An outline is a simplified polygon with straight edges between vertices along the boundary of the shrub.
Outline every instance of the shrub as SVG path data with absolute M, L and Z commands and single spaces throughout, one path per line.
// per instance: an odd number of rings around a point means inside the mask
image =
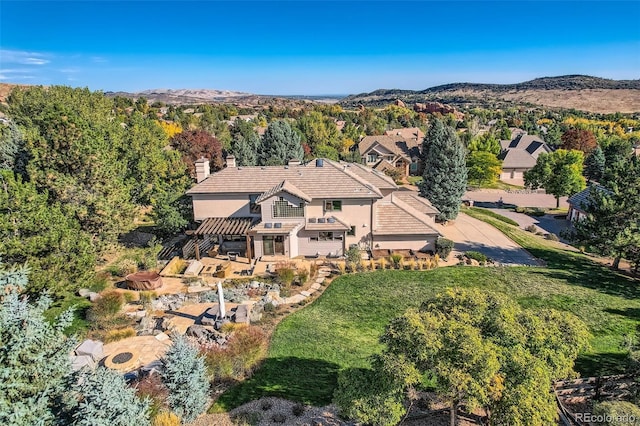
M 153 300 L 155 300 L 158 296 L 156 292 L 154 291 L 142 291 L 139 293 L 140 301 L 145 309 L 151 309 Z
M 528 209 L 530 210 L 526 213 L 532 216 L 538 217 L 543 216 L 546 214 L 546 210 L 544 209 L 538 208 L 534 208 L 532 209 Z
M 624 401 L 608 401 L 604 402 L 598 403 L 594 406 L 593 412 L 594 416 L 601 416 L 605 419 L 609 419 L 597 424 L 611 426 L 636 425 L 640 425 L 640 409 L 637 405 Z
M 544 237 L 548 240 L 553 241 L 559 241 L 559 237 L 555 234 L 553 233 L 549 233 Z
M 386 257 L 385 259 L 384 257 L 379 260 L 380 269 L 383 270 L 385 270 L 387 266 L 387 264 Z
M 306 408 L 303 404 L 299 403 L 296 403 L 292 408 L 292 414 L 297 417 L 303 415 L 306 410 Z
M 88 287 L 88 289 L 94 292 L 100 292 L 106 289 L 109 285 L 108 276 L 109 273 L 107 271 L 103 271 L 95 274 L 94 278 Z
M 119 263 L 118 267 L 118 271 L 119 275 L 124 277 L 125 276 L 129 274 L 134 273 L 138 270 L 138 265 L 136 261 L 126 258 L 128 259 L 124 259 Z
M 120 292 L 113 290 L 109 290 L 102 293 L 100 297 L 94 303 L 87 312 L 87 319 L 92 322 L 93 322 L 94 328 L 100 328 L 104 329 L 129 323 L 130 321 L 120 313 L 125 301 L 124 296 Z
M 452 250 L 454 246 L 454 241 L 444 238 L 438 238 L 435 245 L 436 250 L 436 254 L 440 258 L 447 259 Z
M 215 380 L 234 380 L 241 379 L 250 374 L 259 361 L 263 359 L 266 354 L 267 346 L 266 336 L 259 327 L 248 327 L 236 328 L 227 343 L 226 347 L 222 347 L 216 346 L 203 348 L 202 351 L 205 357 L 205 363 L 211 377 Z
M 262 415 L 257 412 L 241 411 L 232 417 L 234 424 L 241 426 L 250 426 L 257 425 L 262 419 Z
M 164 411 L 159 414 L 153 418 L 152 426 L 181 426 L 181 420 L 174 412 Z
M 186 422 L 191 422 L 207 408 L 208 399 L 209 382 L 207 378 L 204 358 L 200 356 L 198 350 L 189 343 L 184 336 L 178 336 L 162 359 L 163 366 L 162 375 L 163 382 L 169 391 L 168 401 L 170 408 Z
M 310 277 L 314 278 L 318 270 L 318 265 L 314 262 L 312 262 L 310 266 Z
M 526 213 L 527 210 L 523 207 L 516 207 L 515 210 L 515 212 L 520 213 Z
M 299 285 L 303 285 L 308 281 L 309 275 L 309 273 L 306 268 L 302 268 L 298 270 L 297 274 L 298 282 L 301 284 Z
M 338 261 L 337 266 L 340 272 L 340 274 L 344 275 L 346 272 L 346 266 L 345 262 L 339 262 Z
M 534 233 L 537 231 L 537 227 L 536 226 L 532 224 L 533 225 L 527 225 L 529 226 L 525 227 L 525 231 L 529 232 Z
M 482 253 L 475 251 L 468 251 L 464 253 L 467 258 L 475 260 L 482 264 L 488 261 L 489 260 L 487 256 Z
M 130 303 L 138 300 L 139 299 L 139 295 L 136 293 L 132 291 L 126 291 L 122 293 L 123 295 L 124 300 L 126 303 Z
M 276 306 L 273 303 L 269 302 L 264 305 L 264 311 L 270 313 L 270 312 L 274 312 L 276 310 Z
M 292 262 L 287 261 L 277 262 L 275 269 L 276 273 L 280 282 L 286 287 L 290 286 L 294 279 L 296 271 L 295 266 Z
M 402 255 L 397 253 L 393 253 L 392 255 L 391 253 L 390 259 L 395 269 L 399 269 L 403 260 L 403 256 Z
M 131 327 L 126 327 L 128 328 L 120 329 L 110 330 L 105 333 L 104 339 L 105 343 L 110 343 L 118 341 L 127 338 L 132 337 L 136 335 L 136 331 Z
M 163 383 L 159 374 L 150 374 L 152 375 L 147 375 L 137 381 L 133 387 L 136 389 L 136 393 L 139 398 L 148 398 L 150 403 L 150 414 L 152 418 L 156 417 L 164 410 L 165 412 L 168 408 L 167 398 L 168 396 L 168 391 L 166 387 Z
M 284 414 L 280 413 L 275 413 L 274 415 L 273 413 L 271 420 L 275 423 L 285 423 L 287 418 L 286 417 Z
M 360 263 L 362 259 L 360 249 L 356 246 L 350 248 L 345 252 L 347 262 L 355 263 L 356 264 Z
M 99 367 L 94 370 L 84 370 L 73 387 L 77 395 L 72 399 L 78 404 L 73 409 L 74 425 L 83 426 L 110 425 L 133 425 L 138 424 L 143 425 L 149 423 L 149 403 L 146 399 L 141 400 L 136 397 L 135 390 L 129 387 L 120 373 L 103 367 Z

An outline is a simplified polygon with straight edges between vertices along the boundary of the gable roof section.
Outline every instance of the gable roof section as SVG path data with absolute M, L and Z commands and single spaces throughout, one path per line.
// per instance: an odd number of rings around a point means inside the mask
M 340 198 L 358 198 L 363 199 L 382 198 L 382 194 L 375 184 L 353 173 L 349 172 L 339 164 L 323 158 L 321 167 L 316 167 L 316 160 L 299 165 L 283 166 L 241 167 L 225 168 L 211 175 L 204 180 L 187 191 L 187 195 L 202 194 L 247 194 L 256 193 L 261 194 L 274 189 L 285 181 L 289 182 L 291 191 L 302 193 L 309 199 Z
M 260 203 L 275 195 L 279 193 L 284 192 L 288 193 L 302 200 L 308 202 L 312 202 L 310 197 L 287 180 L 283 180 L 282 182 L 261 194 L 256 200 L 256 203 Z
M 416 139 L 406 139 L 400 136 L 394 135 L 380 135 L 378 136 L 366 136 L 358 143 L 358 148 L 361 155 L 365 155 L 377 146 L 382 146 L 391 153 L 410 158 L 417 156 L 419 156 L 420 142 Z
M 393 199 L 402 201 L 416 210 L 427 215 L 435 215 L 440 213 L 438 209 L 433 206 L 428 199 L 420 196 L 417 192 L 408 190 L 402 190 L 392 193 Z
M 397 189 L 398 187 L 395 183 L 392 178 L 381 172 L 361 164 L 355 163 L 339 162 L 345 169 L 347 171 L 354 174 L 376 186 L 379 189 Z M 392 167 L 394 166 L 389 163 Z
M 376 202 L 374 206 L 374 223 L 372 231 L 373 235 L 440 235 L 438 231 L 433 228 L 424 214 L 416 210 L 408 204 L 393 196 L 390 196 L 383 200 Z
M 500 141 L 502 151 L 497 157 L 503 161 L 502 169 L 529 169 L 536 165 L 538 156 L 542 153 L 546 153 L 551 152 L 551 148 L 538 136 L 525 134 L 518 134 L 513 140 L 509 141 L 504 140 Z
M 416 139 L 421 142 L 424 137 L 424 134 L 420 128 L 416 127 L 410 128 L 401 128 L 393 129 L 385 131 L 385 135 L 394 136 L 400 136 L 406 139 Z
M 580 210 L 584 211 L 589 206 L 591 190 L 603 191 L 609 194 L 612 192 L 605 187 L 598 185 L 591 185 L 583 190 L 569 197 L 567 201 L 571 206 Z

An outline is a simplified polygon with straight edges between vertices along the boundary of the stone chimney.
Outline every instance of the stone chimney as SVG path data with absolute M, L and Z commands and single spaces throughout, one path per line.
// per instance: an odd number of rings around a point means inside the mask
M 210 171 L 209 160 L 203 157 L 202 157 L 195 162 L 196 178 L 197 184 L 203 181 L 210 175 Z
M 297 166 L 301 165 L 301 161 L 299 159 L 293 158 L 288 161 L 288 165 L 291 166 Z
M 226 167 L 228 168 L 232 168 L 236 167 L 236 160 L 235 156 L 231 155 L 228 155 L 226 158 Z

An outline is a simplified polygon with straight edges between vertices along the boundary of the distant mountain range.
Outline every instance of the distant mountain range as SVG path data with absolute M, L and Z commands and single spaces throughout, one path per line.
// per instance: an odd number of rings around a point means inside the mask
M 347 96 L 339 102 L 343 107 L 370 106 L 383 106 L 398 100 L 408 104 L 437 101 L 459 106 L 465 105 L 491 107 L 500 107 L 510 105 L 536 105 L 549 107 L 570 108 L 601 113 L 624 112 L 640 112 L 640 80 L 613 80 L 581 75 L 568 75 L 566 76 L 537 78 L 533 80 L 515 84 L 495 84 L 457 83 L 438 86 L 419 91 L 392 89 L 382 89 L 367 93 Z
M 346 96 L 337 95 L 315 96 L 294 95 L 290 96 L 274 95 L 261 95 L 225 90 L 199 89 L 153 89 L 135 93 L 123 92 L 105 92 L 109 97 L 122 96 L 132 98 L 145 97 L 151 102 L 159 101 L 168 104 L 195 104 L 224 102 L 247 107 L 283 106 L 297 107 L 315 103 L 338 103 L 347 109 L 361 106 L 382 107 L 401 100 L 409 107 L 416 103 L 441 102 L 457 107 L 468 106 L 478 106 L 488 108 L 502 108 L 512 106 L 542 106 L 546 107 L 574 109 L 600 113 L 627 113 L 640 112 L 640 80 L 612 80 L 582 75 L 569 75 L 556 77 L 545 77 L 515 84 L 454 83 L 433 87 L 423 90 L 380 89 L 372 92 Z M 0 103 L 15 85 L 0 83 Z

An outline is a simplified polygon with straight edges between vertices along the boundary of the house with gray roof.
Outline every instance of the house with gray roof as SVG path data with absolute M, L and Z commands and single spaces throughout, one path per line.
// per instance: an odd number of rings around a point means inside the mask
M 567 219 L 573 222 L 584 219 L 587 215 L 586 211 L 589 206 L 592 191 L 603 191 L 610 194 L 611 191 L 602 186 L 594 184 L 577 193 L 570 196 L 567 200 L 569 207 Z
M 549 153 L 553 150 L 537 135 L 529 135 L 525 132 L 516 134 L 512 140 L 501 140 L 501 153 L 497 156 L 503 162 L 500 177 L 501 180 L 518 180 L 523 179 L 524 172 L 529 170 L 535 166 L 538 156 L 542 153 Z
M 420 155 L 421 145 L 424 138 L 424 133 L 418 128 L 402 128 L 400 129 L 392 129 L 385 132 L 385 135 L 369 136 L 364 137 L 358 144 L 358 149 L 364 164 L 376 170 L 383 172 L 388 169 L 393 168 L 399 168 L 405 176 L 414 175 L 418 174 L 420 170 Z
M 250 258 L 269 256 L 295 257 L 300 256 L 341 256 L 352 246 L 367 249 L 377 248 L 422 251 L 434 250 L 435 242 L 439 235 L 434 221 L 439 211 L 414 191 L 402 190 L 385 174 L 360 164 L 317 159 L 306 163 L 291 161 L 285 166 L 237 167 L 233 157 L 229 155 L 225 169 L 209 175 L 208 159 L 201 159 L 196 162 L 197 184 L 186 193 L 192 198 L 194 218 L 200 225 L 193 233 L 201 250 L 218 244 L 220 252 L 238 252 Z

